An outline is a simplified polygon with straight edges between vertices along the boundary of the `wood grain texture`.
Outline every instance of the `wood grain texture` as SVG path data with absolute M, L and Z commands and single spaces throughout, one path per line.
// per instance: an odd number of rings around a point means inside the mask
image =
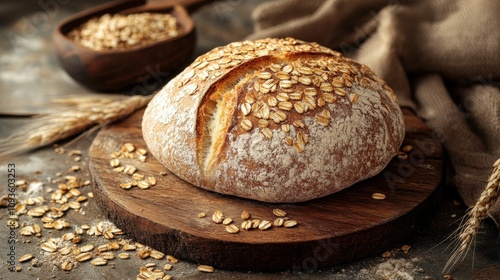
M 227 269 L 248 270 L 313 270 L 319 267 L 349 261 L 399 245 L 415 234 L 431 218 L 433 206 L 438 200 L 443 160 L 443 152 L 439 143 L 433 139 L 432 133 L 421 120 L 409 111 L 405 110 L 406 137 L 403 145 L 409 144 L 415 147 L 407 160 L 393 159 L 380 174 L 338 193 L 322 198 L 302 203 L 290 204 L 270 204 L 217 194 L 193 186 L 181 180 L 167 170 L 150 155 L 144 164 L 135 159 L 122 159 L 123 164 L 135 164 L 139 173 L 157 178 L 158 184 L 145 191 L 136 187 L 129 190 L 120 189 L 119 183 L 131 179 L 126 174 L 113 172 L 109 164 L 111 152 L 119 150 L 123 143 L 130 142 L 139 147 L 146 148 L 140 128 L 143 110 L 126 119 L 102 130 L 95 139 L 90 150 L 90 167 L 94 180 L 94 195 L 103 212 L 122 229 L 137 241 L 185 260 Z M 253 230 L 248 231 L 242 230 L 236 234 L 227 233 L 224 226 L 211 222 L 211 215 L 216 210 L 221 210 L 225 216 L 233 218 L 238 226 L 242 223 L 240 216 L 242 211 L 248 211 L 255 218 L 274 221 L 275 217 L 272 212 L 275 207 L 285 210 L 290 218 L 299 222 L 296 228 L 273 228 L 267 231 Z M 382 192 L 388 197 L 384 200 L 375 200 L 370 197 L 375 192 Z M 207 211 L 207 217 L 198 219 L 197 214 L 203 211 Z M 168 173 L 164 177 L 159 174 L 164 171 Z

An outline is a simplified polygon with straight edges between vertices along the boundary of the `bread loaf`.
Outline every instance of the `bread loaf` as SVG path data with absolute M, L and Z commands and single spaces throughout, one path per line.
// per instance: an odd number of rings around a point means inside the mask
M 164 165 L 179 177 L 196 186 L 220 193 L 268 202 L 300 202 L 332 194 L 380 172 L 397 152 L 404 138 L 404 124 L 402 114 L 393 91 L 367 67 L 344 57 L 339 53 L 314 43 L 309 43 L 290 38 L 237 42 L 214 49 L 199 57 L 181 73 L 170 81 L 150 102 L 145 112 L 142 124 L 143 136 L 151 153 Z

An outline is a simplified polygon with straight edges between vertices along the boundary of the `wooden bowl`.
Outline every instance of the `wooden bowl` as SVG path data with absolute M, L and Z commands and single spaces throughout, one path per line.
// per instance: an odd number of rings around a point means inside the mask
M 57 26 L 53 36 L 59 61 L 66 72 L 75 80 L 81 84 L 93 90 L 100 91 L 118 91 L 130 88 L 135 85 L 143 85 L 140 89 L 146 89 L 155 83 L 164 83 L 168 73 L 176 69 L 188 60 L 193 53 L 196 42 L 195 25 L 184 6 L 174 5 L 168 1 L 162 5 L 146 5 L 146 0 L 133 0 L 109 3 L 76 14 L 66 19 Z M 121 13 L 122 11 L 166 13 L 173 15 L 178 21 L 181 27 L 180 35 L 144 46 L 131 47 L 122 50 L 96 51 L 85 47 L 71 40 L 66 36 L 69 32 L 92 18 L 107 14 Z

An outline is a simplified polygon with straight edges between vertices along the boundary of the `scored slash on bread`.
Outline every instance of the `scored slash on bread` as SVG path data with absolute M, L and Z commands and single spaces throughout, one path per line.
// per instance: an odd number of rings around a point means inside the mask
M 152 154 L 173 173 L 196 186 L 221 193 L 270 202 L 299 202 L 324 196 L 343 189 L 380 172 L 397 152 L 404 137 L 404 126 L 402 114 L 393 91 L 367 67 L 317 44 L 287 38 L 239 42 L 217 48 L 199 57 L 155 96 L 146 109 L 142 123 L 144 138 Z

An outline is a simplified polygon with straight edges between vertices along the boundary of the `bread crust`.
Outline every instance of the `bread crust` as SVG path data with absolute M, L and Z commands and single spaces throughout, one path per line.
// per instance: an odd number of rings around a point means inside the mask
M 175 174 L 193 185 L 216 192 L 267 202 L 300 202 L 332 194 L 379 173 L 398 151 L 404 137 L 403 115 L 392 90 L 368 68 L 316 43 L 308 43 L 291 38 L 238 42 L 217 48 L 199 57 L 181 73 L 169 82 L 152 100 L 145 111 L 142 124 L 143 136 L 150 151 L 159 161 Z

